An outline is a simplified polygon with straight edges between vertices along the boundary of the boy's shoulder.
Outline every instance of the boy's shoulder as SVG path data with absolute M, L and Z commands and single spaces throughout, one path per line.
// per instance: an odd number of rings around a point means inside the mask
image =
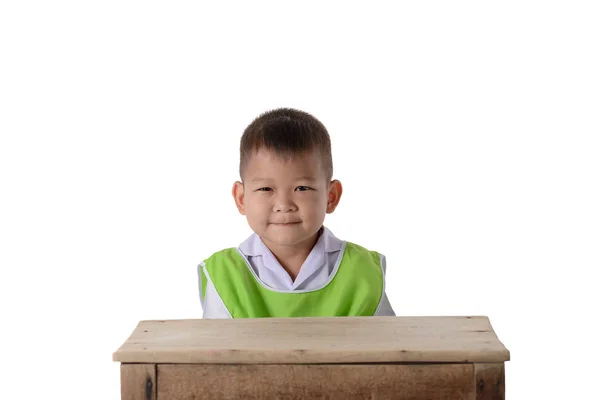
M 372 250 L 356 243 L 355 242 L 345 241 L 345 246 L 346 250 L 350 249 L 351 250 L 357 251 L 365 253 L 369 253 L 377 256 L 382 255 L 381 253 L 375 250 Z
M 215 252 L 213 253 L 203 261 L 206 263 L 209 260 L 222 257 L 230 257 L 234 254 L 239 254 L 238 252 L 238 248 L 236 247 L 230 247 Z

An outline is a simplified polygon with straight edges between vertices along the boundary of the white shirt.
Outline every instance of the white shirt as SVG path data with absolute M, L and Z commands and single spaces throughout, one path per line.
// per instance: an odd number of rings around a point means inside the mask
M 245 255 L 259 280 L 267 286 L 279 291 L 287 291 L 291 292 L 317 289 L 326 285 L 335 269 L 337 259 L 343 246 L 344 242 L 333 235 L 329 229 L 323 226 L 323 230 L 315 245 L 302 265 L 294 282 L 287 272 L 257 234 L 253 234 L 239 246 L 239 250 Z M 203 312 L 203 318 L 231 318 L 230 314 L 212 283 L 202 262 L 199 268 L 203 268 L 207 278 L 205 297 L 200 296 Z M 384 291 L 380 304 L 375 315 L 380 316 L 396 316 Z M 384 276 L 384 287 L 385 279 L 386 260 L 384 255 L 380 255 L 381 264 Z M 202 276 L 198 270 L 200 291 L 202 287 L 201 280 Z

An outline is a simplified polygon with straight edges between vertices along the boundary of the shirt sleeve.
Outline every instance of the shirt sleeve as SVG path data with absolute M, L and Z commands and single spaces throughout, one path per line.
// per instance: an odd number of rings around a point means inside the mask
M 375 314 L 375 316 L 394 316 L 396 315 L 390 303 L 385 290 L 385 286 L 386 278 L 385 280 L 386 270 L 386 257 L 382 254 L 380 254 L 380 260 L 383 276 L 384 285 L 382 298 Z
M 205 267 L 204 263 L 201 263 L 198 268 L 200 300 L 203 311 L 203 319 L 230 319 L 232 317 L 218 293 L 215 288 Z
M 380 304 L 375 316 L 394 316 L 396 315 L 390 303 L 386 294 L 384 293 Z
M 198 265 L 197 270 L 198 280 L 199 296 L 202 310 L 203 308 L 204 310 L 204 304 L 206 289 L 206 279 L 203 275 L 203 271 L 204 263 L 202 263 Z

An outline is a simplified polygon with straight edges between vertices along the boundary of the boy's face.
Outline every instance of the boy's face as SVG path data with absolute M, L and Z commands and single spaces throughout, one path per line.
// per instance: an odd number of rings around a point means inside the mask
M 249 161 L 245 167 L 243 179 L 244 183 L 234 182 L 232 193 L 240 213 L 246 216 L 251 229 L 260 236 L 267 246 L 301 246 L 311 242 L 323 223 L 326 214 L 334 211 L 339 201 L 342 191 L 341 183 L 336 180 L 328 183 L 317 153 L 311 152 L 301 156 L 297 156 L 286 162 L 270 151 L 261 148 Z

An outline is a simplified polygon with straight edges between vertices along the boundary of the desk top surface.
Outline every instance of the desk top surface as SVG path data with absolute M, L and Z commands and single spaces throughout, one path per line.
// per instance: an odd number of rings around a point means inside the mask
M 446 362 L 460 363 L 471 362 L 503 362 L 509 360 L 509 352 L 498 339 L 487 316 L 459 317 L 346 317 L 324 318 L 276 318 L 213 320 L 207 319 L 151 321 L 141 321 L 127 340 L 113 355 L 113 360 L 125 363 L 166 363 L 279 364 L 331 363 Z

